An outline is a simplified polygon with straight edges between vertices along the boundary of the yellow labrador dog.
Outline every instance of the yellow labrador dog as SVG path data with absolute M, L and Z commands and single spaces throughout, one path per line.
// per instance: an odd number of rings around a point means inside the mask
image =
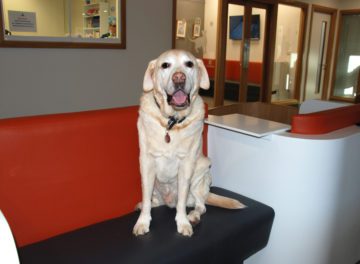
M 138 127 L 140 147 L 140 168 L 142 180 L 142 202 L 137 205 L 142 210 L 133 231 L 134 235 L 142 235 L 149 232 L 151 217 L 151 208 L 166 204 L 170 207 L 176 207 L 176 215 L 177 231 L 184 236 L 191 236 L 193 232 L 191 223 L 196 223 L 200 221 L 200 216 L 206 211 L 205 204 L 213 205 L 231 209 L 236 209 L 245 207 L 241 203 L 233 199 L 227 198 L 210 193 L 211 177 L 209 170 L 210 160 L 202 155 L 202 136 L 204 116 L 204 104 L 198 93 L 198 88 L 208 89 L 210 85 L 208 75 L 203 62 L 188 52 L 177 50 L 171 50 L 162 54 L 156 59 L 150 62 L 145 74 L 143 84 L 143 94 L 141 98 L 138 122 Z M 186 215 L 186 207 L 195 207 L 190 213 Z

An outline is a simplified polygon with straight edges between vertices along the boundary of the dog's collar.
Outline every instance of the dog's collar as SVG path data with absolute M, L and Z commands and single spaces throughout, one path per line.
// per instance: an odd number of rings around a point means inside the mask
M 179 124 L 183 122 L 186 118 L 186 116 L 185 116 L 180 119 L 177 118 L 173 116 L 170 116 L 168 121 L 167 130 L 168 131 L 172 129 L 172 128 L 175 124 Z
M 167 127 L 166 128 L 165 140 L 168 144 L 171 140 L 170 136 L 168 132 L 177 124 L 179 124 L 183 122 L 186 118 L 186 116 L 183 117 L 179 119 L 174 116 L 169 116 L 168 119 Z M 160 109 L 160 106 L 155 97 L 154 95 L 154 100 L 158 108 Z
M 186 116 L 185 116 L 180 119 L 177 118 L 173 116 L 170 116 L 168 122 L 165 135 L 165 141 L 166 143 L 170 143 L 171 139 L 169 134 L 169 130 L 171 130 L 174 126 L 174 125 L 182 123 L 186 118 Z

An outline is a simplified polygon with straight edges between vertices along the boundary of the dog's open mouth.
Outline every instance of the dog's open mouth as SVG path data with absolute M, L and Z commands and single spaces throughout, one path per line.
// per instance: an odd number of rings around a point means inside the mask
M 178 108 L 182 108 L 188 106 L 190 103 L 190 98 L 189 96 L 184 90 L 180 89 L 176 91 L 171 95 L 167 94 L 167 100 L 169 104 L 170 105 L 171 105 Z

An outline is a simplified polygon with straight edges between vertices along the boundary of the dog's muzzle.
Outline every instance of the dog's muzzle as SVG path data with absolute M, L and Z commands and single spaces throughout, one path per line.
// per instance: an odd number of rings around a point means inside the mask
M 168 104 L 176 108 L 184 108 L 190 105 L 190 95 L 185 92 L 186 76 L 184 73 L 180 72 L 175 72 L 172 77 L 172 80 L 175 90 L 171 95 L 167 93 L 167 100 Z

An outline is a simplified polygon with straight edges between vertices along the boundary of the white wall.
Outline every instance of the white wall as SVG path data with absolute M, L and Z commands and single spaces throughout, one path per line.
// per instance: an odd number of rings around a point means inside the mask
M 275 56 L 275 60 L 279 62 L 290 62 L 290 53 L 296 53 L 298 48 L 298 41 L 300 22 L 301 13 L 301 9 L 296 7 L 285 5 L 279 5 L 277 25 L 276 32 L 276 41 Z
M 186 21 L 186 27 L 185 38 L 177 37 L 175 43 L 175 47 L 178 49 L 186 50 L 192 53 L 196 57 L 203 58 L 204 47 L 203 43 L 205 42 L 204 40 L 205 36 L 201 32 L 200 37 L 194 38 L 193 35 L 193 28 L 195 24 L 195 19 L 200 19 L 200 28 L 201 28 L 200 32 L 204 31 L 204 20 L 205 0 L 177 0 L 176 15 L 176 19 L 179 20 Z
M 70 3 L 71 13 L 71 32 L 73 36 L 83 35 L 84 19 L 82 15 L 84 12 L 84 1 L 73 1 Z
M 0 48 L 0 118 L 29 115 L 87 110 L 132 105 L 138 104 L 142 89 L 143 75 L 149 61 L 155 58 L 162 52 L 171 48 L 172 30 L 172 1 L 166 0 L 127 0 L 127 48 L 123 50 L 87 49 L 46 49 Z
M 204 54 L 204 58 L 206 58 L 215 59 L 216 55 L 216 43 L 217 27 L 218 5 L 218 0 L 205 0 L 205 8 L 204 27 L 206 34 L 206 48 Z

